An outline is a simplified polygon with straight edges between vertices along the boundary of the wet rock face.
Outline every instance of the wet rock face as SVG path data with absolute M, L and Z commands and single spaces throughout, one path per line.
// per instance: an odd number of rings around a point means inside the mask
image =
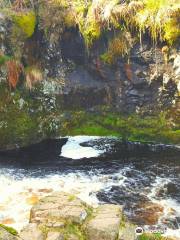
M 147 203 L 139 207 L 136 211 L 136 218 L 138 222 L 138 219 L 142 219 L 140 220 L 146 225 L 153 225 L 157 224 L 160 217 L 163 213 L 163 206 L 160 205 L 155 203 Z
M 68 115 L 67 111 L 77 111 L 81 110 L 88 113 L 94 113 L 97 115 L 103 113 L 105 105 L 110 112 L 121 112 L 132 113 L 136 112 L 145 113 L 158 113 L 162 110 L 170 109 L 173 105 L 173 123 L 175 118 L 179 119 L 178 112 L 180 104 L 178 88 L 179 86 L 178 50 L 171 58 L 167 64 L 164 63 L 163 55 L 159 46 L 155 51 L 147 39 L 144 40 L 142 48 L 138 42 L 132 49 L 128 60 L 121 57 L 112 65 L 105 63 L 100 56 L 107 51 L 107 42 L 103 38 L 96 43 L 92 48 L 87 51 L 82 37 L 77 28 L 66 29 L 55 43 L 45 35 L 43 30 L 38 25 L 31 39 L 22 40 L 18 39 L 16 54 L 13 51 L 14 47 L 12 45 L 17 43 L 9 32 L 12 27 L 9 22 L 0 15 L 0 55 L 8 57 L 16 55 L 20 56 L 19 59 L 25 68 L 36 65 L 42 69 L 43 80 L 38 84 L 36 84 L 30 93 L 25 87 L 25 78 L 18 82 L 16 90 L 10 92 L 8 87 L 7 76 L 7 68 L 5 63 L 0 69 L 0 94 L 2 110 L 0 121 L 0 133 L 5 137 L 0 139 L 0 150 L 11 149 L 26 146 L 44 139 L 70 134 L 68 127 L 73 126 L 74 116 Z M 16 116 L 15 122 L 11 121 Z M 69 120 L 70 124 L 65 124 Z
M 44 94 L 54 96 L 58 101 L 58 107 L 71 108 L 83 108 L 87 109 L 99 105 L 108 105 L 115 108 L 119 111 L 134 112 L 142 108 L 157 109 L 165 109 L 171 107 L 174 103 L 178 101 L 179 77 L 179 57 L 178 50 L 169 56 L 169 60 L 167 64 L 164 61 L 164 57 L 160 47 L 154 49 L 148 39 L 144 39 L 142 47 L 138 43 L 132 48 L 128 63 L 125 58 L 120 57 L 113 65 L 106 64 L 101 58 L 102 54 L 107 51 L 107 43 L 105 38 L 100 39 L 92 48 L 87 51 L 84 41 L 77 28 L 66 29 L 59 40 L 54 42 L 49 39 L 44 35 L 43 30 L 39 26 L 36 30 L 32 38 L 25 41 L 21 48 L 22 53 L 22 61 L 25 66 L 29 66 L 34 62 L 42 66 L 44 78 L 40 88 L 43 89 Z M 0 16 L 1 21 L 0 26 L 0 50 L 5 54 L 11 55 L 12 49 L 10 42 L 9 24 L 7 20 L 3 20 L 4 16 Z M 0 71 L 0 80 L 5 79 Z M 41 92 L 38 97 L 42 97 Z
M 151 109 L 165 109 L 173 106 L 173 101 L 177 101 L 177 93 L 178 83 L 176 79 L 179 71 L 177 67 L 178 62 L 178 58 L 173 55 L 171 60 L 166 64 L 164 61 L 164 57 L 160 47 L 153 49 L 148 40 L 144 40 L 143 46 L 136 44 L 132 50 L 130 56 L 129 64 L 124 58 L 120 58 L 114 65 L 105 64 L 101 59 L 101 54 L 107 50 L 105 40 L 101 39 L 87 54 L 82 37 L 76 28 L 64 32 L 62 38 L 57 45 L 46 42 L 46 50 L 43 56 L 47 75 L 47 79 L 57 78 L 56 85 L 62 77 L 64 81 L 62 89 L 57 95 L 61 95 L 63 100 L 62 104 L 66 107 L 89 108 L 98 105 L 107 105 L 115 107 L 119 110 L 130 112 L 137 111 L 141 108 L 148 107 Z

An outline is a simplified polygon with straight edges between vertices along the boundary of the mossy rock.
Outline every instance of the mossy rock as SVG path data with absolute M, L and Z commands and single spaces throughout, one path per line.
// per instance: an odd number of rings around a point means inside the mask
M 43 99 L 32 98 L 29 92 L 24 90 L 16 89 L 13 93 L 8 89 L 6 83 L 0 83 L 0 99 L 1 97 L 0 106 L 0 142 L 2 150 L 9 149 L 26 146 L 40 141 L 46 138 L 54 136 L 55 132 L 58 131 L 58 125 L 54 126 L 54 118 L 55 114 L 53 109 L 52 113 L 47 106 L 47 109 L 46 106 L 42 107 L 42 103 Z
M 26 38 L 30 38 L 33 34 L 35 29 L 36 23 L 36 17 L 34 12 L 32 11 L 29 11 L 25 12 L 17 12 L 19 13 L 13 12 L 12 15 L 12 19 L 15 25 L 16 29 L 14 29 L 14 31 L 18 31 L 18 30 L 22 32 L 22 33 Z
M 136 114 L 132 114 L 126 115 L 115 112 L 101 110 L 96 113 L 87 113 L 84 111 L 73 111 L 69 112 L 70 118 L 62 120 L 61 130 L 61 135 L 81 135 L 114 136 L 119 137 L 125 140 L 144 142 L 165 143 L 180 144 L 180 126 L 177 125 L 176 127 L 170 125 L 170 122 L 166 116 L 166 113 L 162 113 L 151 116 L 143 116 Z

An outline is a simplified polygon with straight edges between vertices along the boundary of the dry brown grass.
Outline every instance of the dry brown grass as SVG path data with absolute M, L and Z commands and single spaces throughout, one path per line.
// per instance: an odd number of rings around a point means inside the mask
M 22 73 L 23 69 L 22 65 L 17 61 L 15 60 L 10 60 L 6 62 L 7 72 L 7 78 L 10 89 L 12 88 L 15 89 L 19 80 L 20 74 Z
M 26 88 L 27 88 L 31 90 L 34 85 L 39 82 L 42 81 L 43 78 L 42 73 L 39 68 L 35 67 L 37 66 L 33 66 L 28 68 L 25 70 L 25 74 L 26 84 L 25 82 Z

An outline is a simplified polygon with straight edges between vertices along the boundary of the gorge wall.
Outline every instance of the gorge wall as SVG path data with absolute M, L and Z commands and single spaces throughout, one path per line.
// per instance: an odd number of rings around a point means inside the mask
M 0 129 L 2 149 L 7 148 L 13 148 L 17 145 L 25 145 L 51 136 L 71 134 L 68 130 L 68 120 L 70 127 L 81 119 L 80 124 L 85 114 L 94 113 L 99 115 L 103 112 L 112 112 L 116 114 L 137 114 L 150 116 L 154 116 L 160 113 L 168 112 L 169 125 L 176 126 L 175 130 L 179 130 L 180 92 L 180 47 L 178 43 L 173 46 L 167 46 L 166 42 L 153 43 L 148 34 L 144 34 L 141 41 L 135 36 L 126 34 L 126 37 L 122 41 L 128 53 L 121 56 L 116 55 L 112 57 L 108 55 L 108 42 L 119 34 L 116 30 L 110 30 L 106 33 L 101 34 L 98 40 L 94 41 L 91 47 L 87 49 L 85 40 L 79 29 L 78 25 L 68 27 L 67 25 L 62 29 L 54 23 L 51 27 L 47 34 L 42 22 L 40 12 L 37 18 L 33 34 L 29 37 L 25 38 L 20 30 L 20 23 L 18 27 L 14 27 L 15 23 L 9 17 L 8 13 L 0 11 L 0 99 L 1 97 L 0 108 L 1 113 L 0 120 Z M 11 56 L 20 59 L 20 65 L 15 64 L 16 70 L 13 74 L 18 75 L 19 79 L 14 84 L 7 80 L 10 73 L 7 62 L 11 61 Z M 17 69 L 22 67 L 26 72 L 26 85 L 23 81 L 24 77 L 24 72 Z M 25 25 L 24 32 L 32 30 Z M 37 4 L 35 10 L 41 12 L 39 5 Z M 115 49 L 119 49 L 115 42 L 113 42 Z M 76 112 L 75 121 L 72 112 Z M 177 138 L 174 142 L 178 142 L 179 134 Z M 37 66 L 34 70 L 32 66 Z M 43 17 L 47 17 L 44 13 Z

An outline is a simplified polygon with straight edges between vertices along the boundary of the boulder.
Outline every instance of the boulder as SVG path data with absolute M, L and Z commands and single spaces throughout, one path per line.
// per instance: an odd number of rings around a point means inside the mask
M 41 231 L 36 223 L 31 223 L 29 224 L 24 228 L 23 229 L 20 233 L 20 238 L 23 240 L 44 240 L 45 238 L 45 237 L 42 231 Z
M 123 225 L 124 223 L 122 210 L 122 206 L 111 204 L 105 204 L 101 205 L 94 209 L 86 204 L 78 198 L 70 194 L 62 192 L 55 192 L 39 200 L 39 202 L 32 207 L 30 217 L 30 224 L 23 229 L 20 234 L 21 240 L 66 240 L 64 239 L 73 240 L 78 240 L 82 239 L 93 240 L 133 240 L 134 235 L 135 231 L 133 225 Z M 15 239 L 9 239 L 12 240 L 17 240 Z
M 163 210 L 164 210 L 163 206 L 159 204 L 150 202 L 148 202 L 141 205 L 140 204 L 138 208 L 135 212 L 136 216 L 135 220 L 140 221 L 144 224 L 147 225 L 153 225 L 157 224 L 157 223 L 159 219 L 163 214 Z
M 54 220 L 56 220 L 56 222 L 61 222 L 61 220 L 65 221 L 67 220 L 73 223 L 76 223 L 81 224 L 86 218 L 87 214 L 85 205 L 84 205 L 80 199 L 71 196 L 71 195 L 64 193 L 54 193 L 50 196 L 48 196 L 39 201 L 39 203 L 37 204 L 31 209 L 30 220 L 31 223 L 46 223 L 48 219 L 48 224 L 54 224 Z
M 48 232 L 46 240 L 64 240 L 64 236 L 59 232 Z
M 106 204 L 98 207 L 94 214 L 93 212 L 94 217 L 87 223 L 86 229 L 87 235 L 89 240 L 113 240 L 117 239 L 119 231 L 120 224 L 122 215 L 122 207 L 120 206 L 115 205 L 111 204 Z
M 68 240 L 80 240 L 80 239 L 77 235 L 73 234 L 69 234 L 71 235 L 68 235 Z
M 136 228 L 135 225 L 131 224 L 127 222 L 128 223 L 123 223 L 125 224 L 120 227 L 118 240 L 132 240 L 136 239 L 135 228 Z

